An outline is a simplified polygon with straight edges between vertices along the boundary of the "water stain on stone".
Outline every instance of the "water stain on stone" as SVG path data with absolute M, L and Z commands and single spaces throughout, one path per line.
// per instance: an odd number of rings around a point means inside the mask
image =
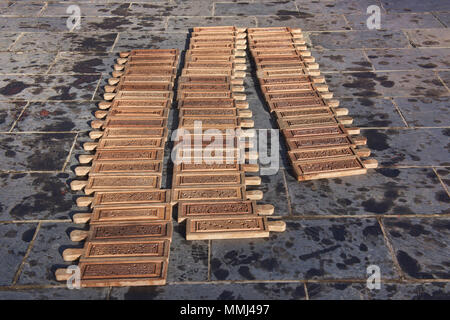
M 12 96 L 18 94 L 24 90 L 25 89 L 29 87 L 30 86 L 24 83 L 25 82 L 17 81 L 13 81 L 9 83 L 4 87 L 0 88 L 0 94 L 6 96 Z
M 382 151 L 390 148 L 389 144 L 388 143 L 388 135 L 379 131 L 373 130 L 367 130 L 363 133 L 367 138 L 367 144 L 370 149 L 378 151 Z
M 36 228 L 32 228 L 30 229 L 29 229 L 22 234 L 22 241 L 26 242 L 30 242 L 32 239 L 36 231 Z
M 433 279 L 432 275 L 431 275 L 427 273 L 421 272 L 421 268 L 417 260 L 413 258 L 409 255 L 405 251 L 399 250 L 396 255 L 398 261 L 400 266 L 405 273 L 410 276 L 414 278 L 425 279 Z

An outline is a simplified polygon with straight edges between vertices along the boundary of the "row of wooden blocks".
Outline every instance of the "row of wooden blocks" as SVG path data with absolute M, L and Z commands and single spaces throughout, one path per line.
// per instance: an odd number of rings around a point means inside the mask
M 304 41 L 301 31 L 289 28 L 252 28 L 247 30 L 248 34 L 250 51 L 257 69 L 257 75 L 261 89 L 270 110 L 276 116 L 278 125 L 282 132 L 289 150 L 288 155 L 295 173 L 299 181 L 362 174 L 366 173 L 368 168 L 377 168 L 377 161 L 373 159 L 363 160 L 359 157 L 366 157 L 370 155 L 370 149 L 357 147 L 366 144 L 366 138 L 352 135 L 359 134 L 359 128 L 349 128 L 345 126 L 352 124 L 353 119 L 347 116 L 348 110 L 344 108 L 338 108 L 340 102 L 332 99 L 332 94 L 325 83 L 325 78 L 320 75 L 319 66 L 309 52 L 303 47 Z
M 168 131 L 167 124 L 168 114 L 172 104 L 174 80 L 179 59 L 179 50 L 133 50 L 118 59 L 113 76 L 105 88 L 104 101 L 99 104 L 100 109 L 94 114 L 99 120 L 92 121 L 91 126 L 97 130 L 90 133 L 91 138 L 99 141 L 84 143 L 84 149 L 96 153 L 79 156 L 80 164 L 92 164 L 88 166 L 80 166 L 75 169 L 76 176 L 87 176 L 87 180 L 74 180 L 71 184 L 72 190 L 84 190 L 85 194 L 94 196 L 77 198 L 78 206 L 91 206 L 92 213 L 79 213 L 74 215 L 73 220 L 77 223 L 89 223 L 89 230 L 73 230 L 70 235 L 71 241 L 85 241 L 83 248 L 70 248 L 63 251 L 63 260 L 72 261 L 79 260 L 80 285 L 84 287 L 93 286 L 117 286 L 160 285 L 165 284 L 172 232 L 172 205 L 170 201 L 170 192 L 161 189 L 164 151 Z M 66 269 L 59 269 L 56 273 L 57 280 L 66 280 L 70 275 Z
M 258 172 L 258 164 L 245 164 L 244 160 L 256 160 L 258 155 L 253 149 L 252 141 L 242 141 L 255 132 L 248 129 L 253 127 L 252 114 L 248 109 L 243 83 L 246 67 L 245 63 L 246 35 L 242 30 L 232 27 L 214 27 L 212 28 L 194 28 L 191 35 L 189 49 L 186 53 L 185 63 L 178 86 L 179 128 L 180 134 L 175 145 L 177 158 L 173 176 L 173 200 L 178 201 L 178 221 L 186 220 L 186 236 L 188 240 L 268 237 L 270 231 L 284 231 L 285 225 L 283 221 L 268 221 L 264 215 L 271 215 L 274 210 L 273 205 L 257 205 L 254 201 L 262 199 L 263 195 L 260 190 L 247 190 L 247 186 L 260 185 L 261 177 L 245 175 L 249 171 Z M 208 146 L 214 146 L 213 150 L 206 154 Z M 207 132 L 215 129 L 216 134 Z M 193 139 L 198 139 L 199 143 L 195 144 Z

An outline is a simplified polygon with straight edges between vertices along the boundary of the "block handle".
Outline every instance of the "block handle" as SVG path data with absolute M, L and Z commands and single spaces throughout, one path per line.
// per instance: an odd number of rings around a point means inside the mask
M 88 236 L 88 231 L 82 230 L 74 230 L 70 233 L 70 237 L 71 241 L 77 242 L 85 240 Z
M 83 254 L 84 250 L 81 248 L 70 248 L 64 250 L 62 255 L 65 262 L 66 261 L 74 261 L 78 259 Z
M 362 161 L 364 166 L 367 168 L 377 168 L 378 166 L 378 161 L 375 159 L 370 159 Z
M 256 210 L 259 215 L 272 215 L 274 212 L 274 206 L 270 204 L 264 204 L 262 205 L 258 205 L 256 206 Z
M 283 221 L 278 220 L 276 221 L 269 221 L 268 224 L 269 231 L 278 232 L 284 232 L 286 229 L 286 223 Z
M 74 223 L 79 224 L 84 224 L 88 222 L 91 218 L 91 214 L 89 213 L 76 213 L 78 214 L 74 214 L 72 218 Z

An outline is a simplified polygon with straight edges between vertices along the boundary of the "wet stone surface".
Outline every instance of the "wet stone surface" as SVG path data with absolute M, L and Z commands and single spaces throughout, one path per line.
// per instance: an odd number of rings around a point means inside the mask
M 302 14 L 298 14 L 296 15 L 284 15 L 257 17 L 256 18 L 258 22 L 258 27 L 301 27 L 302 30 L 307 31 L 316 31 L 339 30 L 348 30 L 348 26 L 347 23 L 342 15 L 330 15 L 322 16 L 316 15 L 312 17 L 308 15 Z
M 449 97 L 434 98 L 414 97 L 409 98 L 395 98 L 394 101 L 401 111 L 403 116 L 407 122 L 409 126 L 419 127 L 423 126 L 427 127 L 438 126 L 450 126 L 449 110 L 450 106 L 450 101 Z
M 411 43 L 414 47 L 448 47 L 450 44 L 450 35 L 447 33 L 443 33 L 441 29 L 420 29 L 416 30 L 406 30 L 405 32 L 410 39 Z
M 52 63 L 55 59 L 56 55 L 55 53 L 22 53 L 4 52 L 0 52 L 0 64 L 2 65 L 1 74 L 19 74 L 23 73 L 30 74 L 42 74 L 46 72 Z
M 424 168 L 392 169 L 385 168 L 370 171 L 365 175 L 302 182 L 301 186 L 290 174 L 286 175 L 291 204 L 294 215 L 338 215 L 391 214 L 432 214 L 449 213 L 449 199 L 433 170 Z
M 211 265 L 211 278 L 217 280 L 249 280 L 304 279 L 357 279 L 365 278 L 366 267 L 371 264 L 377 264 L 384 270 L 386 278 L 395 277 L 392 261 L 385 246 L 380 226 L 375 219 L 331 219 L 323 220 L 287 221 L 286 232 L 273 234 L 267 239 L 218 241 L 212 240 Z M 301 241 L 301 246 L 294 245 Z
M 312 50 L 312 56 L 316 57 L 316 62 L 319 63 L 320 68 L 321 72 L 327 73 L 333 71 L 372 71 L 372 65 L 370 61 L 368 61 L 363 51 L 364 50 L 341 50 L 337 51 L 331 50 Z
M 380 27 L 384 30 L 402 30 L 407 29 L 430 28 L 442 28 L 442 24 L 430 13 L 408 13 L 396 14 L 386 14 L 382 15 L 383 18 Z M 364 12 L 367 10 L 363 10 L 357 14 L 353 14 L 345 16 L 349 24 L 353 30 L 367 30 L 367 20 L 369 16 Z
M 14 123 L 17 119 L 21 113 L 23 109 L 27 104 L 26 102 L 22 101 L 13 102 L 5 101 L 0 101 L 0 131 L 4 132 L 8 132 L 12 127 Z
M 392 242 L 398 262 L 404 273 L 408 278 L 421 279 L 450 279 L 449 269 L 450 261 L 450 255 L 448 249 L 450 245 L 449 237 L 450 233 L 450 219 L 435 219 L 431 220 L 423 219 L 400 219 L 388 218 L 383 220 L 390 240 Z

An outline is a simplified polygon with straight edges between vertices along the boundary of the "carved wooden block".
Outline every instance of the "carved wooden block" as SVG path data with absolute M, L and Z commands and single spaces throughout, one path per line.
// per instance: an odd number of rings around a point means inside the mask
M 273 101 L 268 101 L 269 108 L 273 111 L 279 111 L 279 112 L 292 110 L 296 110 L 316 108 L 322 108 L 330 106 L 326 103 L 328 102 L 321 98 L 319 93 L 315 92 L 304 92 L 299 98 L 291 99 L 280 99 Z
M 346 135 L 320 135 L 322 136 L 310 137 L 312 136 L 302 138 L 298 138 L 286 139 L 287 144 L 289 149 L 292 150 L 309 148 L 326 147 L 343 146 L 347 146 L 356 147 L 356 144 L 352 140 L 350 136 Z
M 266 77 L 275 77 L 288 76 L 307 75 L 316 76 L 320 75 L 320 71 L 310 70 L 306 69 L 302 67 L 296 67 L 298 68 L 278 69 L 274 69 L 258 70 L 257 73 L 259 76 Z
M 162 171 L 162 161 L 122 161 L 118 162 L 104 161 L 96 161 L 93 165 L 89 172 L 89 176 L 104 175 L 144 175 L 161 175 Z
M 101 138 L 96 149 L 99 150 L 111 150 L 134 149 L 163 149 L 165 144 L 165 138 L 144 138 L 140 137 L 140 138 Z
M 84 189 L 85 193 L 88 195 L 98 191 L 105 191 L 128 190 L 139 190 L 149 188 L 161 188 L 161 179 L 160 175 L 132 175 L 131 176 L 129 172 L 128 175 L 96 175 L 90 176 Z
M 243 121 L 245 121 L 237 117 L 224 117 L 218 118 L 202 117 L 198 117 L 194 118 L 188 117 L 190 118 L 180 118 L 179 123 L 179 128 L 192 128 L 200 122 L 203 128 L 237 128 L 241 126 Z
M 314 137 L 326 135 L 339 135 L 346 134 L 347 130 L 344 126 L 340 125 L 330 125 L 332 126 L 327 126 L 311 128 L 288 129 L 282 130 L 283 135 L 287 139 L 307 137 Z
M 216 109 L 221 108 L 236 108 L 236 102 L 231 98 L 222 98 L 211 100 L 213 99 L 204 98 L 202 99 L 199 98 L 195 99 L 188 99 L 180 100 L 178 103 L 178 108 L 182 109 L 183 108 L 209 108 L 207 109 L 214 108 Z
M 180 109 L 179 116 L 184 118 L 188 118 L 207 117 L 212 118 L 233 117 L 238 117 L 239 115 L 238 110 L 235 108 L 222 109 L 214 108 L 182 108 L 184 109 Z
M 292 75 L 294 76 L 290 76 L 268 77 L 261 77 L 258 79 L 261 86 L 279 85 L 292 84 L 297 84 L 316 83 L 316 79 L 308 75 Z
M 176 69 L 171 67 L 167 68 L 161 68 L 156 67 L 152 68 L 136 67 L 138 68 L 126 68 L 123 72 L 122 76 L 139 76 L 148 75 L 157 76 L 155 75 L 164 76 L 172 76 L 176 73 Z
M 167 127 L 167 120 L 164 118 L 157 118 L 151 117 L 147 119 L 143 116 L 132 118 L 133 117 L 112 116 L 108 116 L 104 123 L 103 122 L 103 127 L 112 128 L 146 128 L 157 127 L 162 128 Z
M 172 187 L 181 187 L 185 188 L 189 187 L 208 186 L 219 185 L 217 186 L 240 185 L 245 185 L 245 174 L 241 172 L 226 172 L 228 173 L 223 173 L 197 174 L 186 174 L 184 173 L 174 174 Z
M 167 138 L 167 128 L 160 128 L 154 127 L 156 128 L 106 128 L 103 132 L 103 138 L 124 138 L 131 137 L 129 138 L 145 137 L 156 137 Z
M 150 91 L 120 91 L 120 92 L 111 95 L 114 100 L 170 100 L 174 97 L 172 92 Z
M 148 107 L 150 108 L 144 107 L 123 107 L 117 108 L 111 108 L 108 115 L 115 117 L 137 117 L 141 116 L 144 117 L 167 118 L 168 116 L 169 110 L 160 108 Z
M 308 64 L 305 63 L 300 61 L 296 62 L 297 61 L 291 61 L 289 62 L 268 62 L 262 63 L 257 65 L 258 69 L 263 70 L 273 70 L 292 69 L 307 69 L 309 68 Z
M 149 149 L 145 150 L 138 149 L 134 150 L 116 150 L 112 151 L 106 150 L 101 150 L 97 151 L 93 157 L 92 161 L 120 161 L 125 160 L 123 161 L 140 160 L 162 160 L 163 156 L 163 151 L 159 149 Z
M 170 195 L 169 190 L 160 190 L 150 189 L 148 190 L 139 191 L 135 191 L 105 192 L 96 192 L 91 200 L 91 206 L 93 207 L 117 205 L 134 205 L 138 204 L 159 203 L 164 203 L 169 201 Z
M 336 117 L 312 117 L 310 118 L 306 118 L 286 119 L 278 119 L 277 121 L 280 128 L 281 129 L 303 128 L 308 127 L 314 127 L 334 125 L 340 124 Z
M 86 238 L 87 242 L 100 241 L 120 240 L 127 239 L 166 239 L 170 241 L 172 236 L 172 224 L 168 221 L 157 221 L 153 222 L 135 222 L 113 223 L 93 224 L 90 228 L 89 232 Z
M 138 75 L 134 76 L 128 75 L 130 76 L 123 76 L 119 78 L 115 78 L 117 79 L 115 83 L 113 84 L 109 83 L 112 85 L 120 83 L 129 84 L 136 83 L 169 83 L 173 84 L 174 80 L 174 76 L 168 75 Z
M 246 200 L 246 191 L 244 187 L 239 186 L 235 187 L 214 187 L 210 188 L 204 187 L 199 187 L 194 189 L 186 188 L 188 189 L 176 188 L 172 188 L 172 201 L 187 201 L 210 200 Z
M 172 103 L 173 102 L 169 99 L 155 100 L 157 99 L 147 100 L 122 100 L 116 99 L 112 102 L 111 107 L 111 109 L 130 108 L 140 108 L 138 109 L 154 108 L 158 109 L 165 108 L 170 108 Z
M 331 108 L 326 107 L 324 108 L 302 109 L 298 110 L 280 111 L 275 111 L 277 118 L 289 119 L 298 118 L 312 117 L 317 116 L 334 116 L 336 115 Z
M 197 91 L 204 92 L 225 91 L 232 91 L 234 87 L 230 84 L 226 84 L 204 83 L 180 83 L 178 87 L 179 91 L 184 92 L 188 92 Z
M 245 76 L 245 72 L 241 71 L 235 71 L 232 69 L 224 69 L 212 68 L 208 69 L 204 68 L 193 68 L 189 69 L 183 69 L 182 74 L 184 76 L 205 75 L 213 75 L 228 76 L 234 78 L 244 77 Z
M 367 153 L 367 148 L 363 152 L 366 154 L 359 154 L 359 149 L 356 149 L 349 146 L 342 147 L 334 147 L 312 148 L 308 149 L 298 150 L 289 151 L 289 157 L 292 162 L 302 161 L 309 160 L 315 160 L 331 158 L 335 158 L 353 156 L 367 156 L 371 153 Z
M 195 49 L 191 49 L 187 52 L 191 55 L 223 55 L 241 57 L 245 57 L 245 51 L 241 50 L 224 48 L 199 48 Z
M 130 206 L 125 205 L 94 208 L 93 212 L 90 219 L 90 225 L 112 222 L 148 221 L 157 220 L 171 220 L 172 210 L 172 205 L 165 203 L 157 203 L 155 204 L 146 204 Z
M 179 50 L 177 49 L 133 49 L 135 50 L 131 50 L 129 56 L 147 56 L 156 55 L 161 56 L 159 55 L 178 56 L 179 54 Z
M 172 90 L 172 84 L 170 83 L 154 83 L 138 82 L 135 82 L 131 83 L 121 83 L 117 85 L 115 90 L 116 92 L 127 91 L 168 91 Z
M 315 86 L 313 84 L 309 83 L 297 83 L 295 84 L 291 84 L 269 85 L 265 85 L 261 86 L 261 91 L 262 89 L 263 94 L 271 96 L 272 93 L 296 92 L 301 91 L 307 91 L 316 90 Z
M 260 28 L 247 28 L 247 32 L 249 35 L 254 34 L 265 34 L 284 32 L 289 32 L 294 34 L 298 34 L 302 32 L 300 28 L 280 27 L 262 27 Z

